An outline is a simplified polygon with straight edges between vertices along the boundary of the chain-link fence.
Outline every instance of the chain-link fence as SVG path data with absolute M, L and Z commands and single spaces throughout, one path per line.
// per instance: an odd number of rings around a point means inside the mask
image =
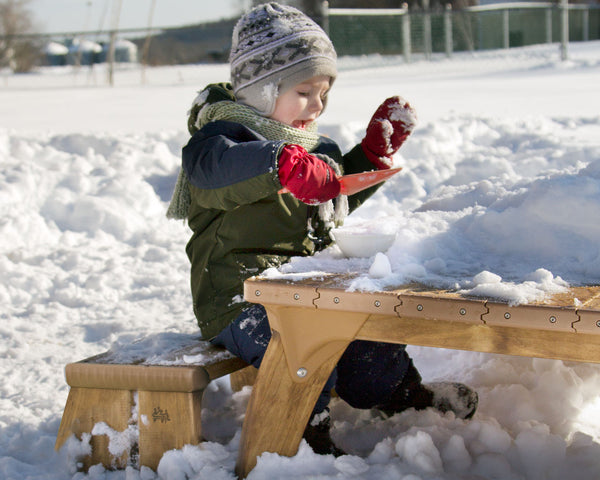
M 412 54 L 421 54 L 427 57 L 435 52 L 450 55 L 454 52 L 510 48 L 536 44 L 570 41 L 584 41 L 600 39 L 600 5 L 570 5 L 566 8 L 560 5 L 549 3 L 512 3 L 473 7 L 452 11 L 450 7 L 437 11 L 399 9 L 395 10 L 357 9 L 329 9 L 327 22 L 329 33 L 339 55 L 390 54 L 404 55 L 409 61 Z
M 451 56 L 453 52 L 511 48 L 544 43 L 560 43 L 562 59 L 567 58 L 567 42 L 600 40 L 600 5 L 568 5 L 566 0 L 561 0 L 562 4 L 533 2 L 506 3 L 452 10 L 449 6 L 435 10 L 426 10 L 417 8 L 379 9 L 326 9 L 323 13 L 323 22 L 340 56 L 373 54 L 390 55 L 403 55 L 409 62 L 414 56 L 429 58 L 436 53 Z M 143 65 L 154 65 L 215 62 L 226 62 L 231 42 L 231 31 L 236 20 L 231 20 L 181 27 L 65 33 L 61 34 L 24 34 L 0 35 L 0 71 L 28 71 L 39 65 L 78 65 L 109 62 L 112 71 L 112 62 L 139 62 Z M 128 37 L 131 41 L 119 40 Z

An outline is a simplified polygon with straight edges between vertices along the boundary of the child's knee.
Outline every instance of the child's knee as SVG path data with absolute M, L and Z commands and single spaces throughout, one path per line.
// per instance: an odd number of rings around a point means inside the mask
M 214 338 L 212 342 L 218 345 L 224 346 L 228 351 L 252 365 L 258 368 L 261 362 L 271 337 L 271 334 L 265 309 L 260 305 L 252 305 L 246 309 L 229 325 L 224 329 Z

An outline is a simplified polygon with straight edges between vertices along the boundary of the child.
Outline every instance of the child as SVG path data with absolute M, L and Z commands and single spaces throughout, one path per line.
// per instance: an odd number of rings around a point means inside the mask
M 411 106 L 399 97 L 388 98 L 376 111 L 367 128 L 365 138 L 344 156 L 333 141 L 317 134 L 315 121 L 326 107 L 328 93 L 337 75 L 335 50 L 325 31 L 296 8 L 270 3 L 256 7 L 240 19 L 234 29 L 230 59 L 231 84 L 211 84 L 198 95 L 191 109 L 188 127 L 193 135 L 181 154 L 183 166 L 167 216 L 174 218 L 187 218 L 193 233 L 186 250 L 191 263 L 191 283 L 195 315 L 204 336 L 258 368 L 271 336 L 266 313 L 262 306 L 243 302 L 243 281 L 267 268 L 280 266 L 294 256 L 311 255 L 331 244 L 328 231 L 372 195 L 377 186 L 348 197 L 340 195 L 339 175 L 391 167 L 393 156 L 414 128 L 415 116 Z M 389 414 L 411 408 L 435 407 L 443 411 L 452 410 L 463 418 L 473 416 L 478 395 L 463 384 L 424 384 L 403 345 L 356 341 L 348 347 L 318 400 L 304 437 L 317 453 L 341 455 L 330 439 L 328 408 L 330 391 L 334 386 L 340 397 L 356 408 L 377 408 Z

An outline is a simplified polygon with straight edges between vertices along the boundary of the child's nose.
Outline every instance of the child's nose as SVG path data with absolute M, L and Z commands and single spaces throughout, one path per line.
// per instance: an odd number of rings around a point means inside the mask
M 319 112 L 323 109 L 323 101 L 320 96 L 313 98 L 309 106 L 310 111 Z

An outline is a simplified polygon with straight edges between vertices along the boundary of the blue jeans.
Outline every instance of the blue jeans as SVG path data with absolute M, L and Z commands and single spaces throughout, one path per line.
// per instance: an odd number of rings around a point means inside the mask
M 400 387 L 407 372 L 418 376 L 404 345 L 356 340 L 350 343 L 327 382 L 316 403 L 313 413 L 321 413 L 330 402 L 331 390 L 334 386 L 337 394 L 353 407 L 367 409 L 375 407 L 384 407 L 389 403 L 394 391 Z M 271 332 L 265 309 L 262 305 L 253 304 L 242 312 L 232 323 L 218 334 L 211 342 L 224 347 L 233 354 L 259 369 L 259 367 L 271 337 Z

